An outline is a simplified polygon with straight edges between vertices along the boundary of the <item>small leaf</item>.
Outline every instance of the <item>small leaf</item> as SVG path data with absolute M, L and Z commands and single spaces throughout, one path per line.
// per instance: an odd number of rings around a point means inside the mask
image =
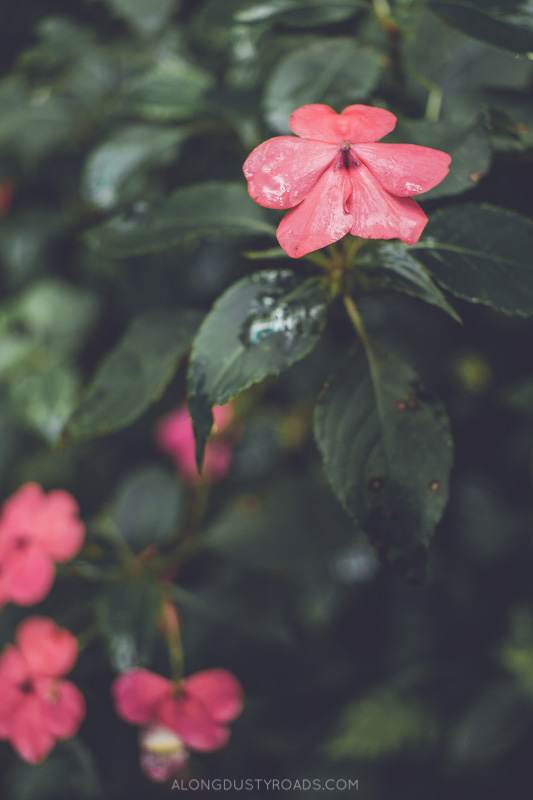
M 131 81 L 124 86 L 123 106 L 122 110 L 127 114 L 134 114 L 144 119 L 154 120 L 177 121 L 194 117 L 199 111 L 204 93 L 213 86 L 214 79 L 211 74 L 184 61 L 168 60 L 161 63 L 157 68 Z
M 403 573 L 409 581 L 419 581 L 423 573 L 427 546 L 447 502 L 449 473 L 452 463 L 452 444 L 447 417 L 441 403 L 424 390 L 414 370 L 369 341 L 366 355 L 361 345 L 349 354 L 335 375 L 326 384 L 315 411 L 315 433 L 323 458 L 327 476 L 339 499 L 365 532 L 380 557 Z
M 461 319 L 431 278 L 420 262 L 411 256 L 409 250 L 387 242 L 378 245 L 357 259 L 357 266 L 371 281 L 377 285 L 403 292 L 423 300 L 438 307 L 460 323 Z
M 472 37 L 476 38 L 517 53 L 527 53 L 533 51 L 533 10 L 530 4 L 519 0 L 493 0 L 489 3 L 484 0 L 431 0 L 431 8 L 447 21 Z
M 120 671 L 136 666 L 149 667 L 153 658 L 157 642 L 157 621 L 162 605 L 162 593 L 158 584 L 150 580 L 126 581 L 109 584 L 101 592 L 96 601 L 96 616 L 97 622 L 106 640 L 110 660 L 114 669 Z
M 420 261 L 443 287 L 455 295 L 474 303 L 481 303 L 510 314 L 526 316 L 533 314 L 533 274 L 530 256 L 533 246 L 533 223 L 518 214 L 491 206 L 464 205 L 446 209 L 432 216 L 422 239 L 409 249 L 410 255 Z
M 272 128 L 280 133 L 289 133 L 288 120 L 294 109 L 309 103 L 326 103 L 339 111 L 346 105 L 356 103 L 366 98 L 377 84 L 381 70 L 380 55 L 372 50 L 363 49 L 350 38 L 323 39 L 294 52 L 281 61 L 267 83 L 265 97 L 265 115 Z
M 275 227 L 266 222 L 263 210 L 252 201 L 243 185 L 219 182 L 207 182 L 201 184 L 179 189 L 169 196 L 150 206 L 143 203 L 136 204 L 130 212 L 116 216 L 88 232 L 86 238 L 88 245 L 98 253 L 111 258 L 125 258 L 133 255 L 170 249 L 183 242 L 208 236 L 246 237 L 256 235 L 275 235 Z
M 142 34 L 150 35 L 157 32 L 168 22 L 172 15 L 177 4 L 176 0 L 105 0 L 106 3 L 117 16 L 123 18 L 135 30 Z
M 139 180 L 150 168 L 170 162 L 177 156 L 180 146 L 190 132 L 183 128 L 174 130 L 147 124 L 132 124 L 124 127 L 97 147 L 90 155 L 86 164 L 83 179 L 84 194 L 90 202 L 103 209 L 113 208 L 117 203 L 132 200 L 134 196 L 135 179 Z
M 66 434 L 76 439 L 85 439 L 119 430 L 131 423 L 141 415 L 152 402 L 159 398 L 176 371 L 177 365 L 189 349 L 200 318 L 196 312 L 176 310 L 151 311 L 137 317 L 117 346 L 102 362 L 84 398 L 68 424 Z
M 202 326 L 193 346 L 188 373 L 188 387 L 189 405 L 197 443 L 197 461 L 201 463 L 206 439 L 212 427 L 212 407 L 226 403 L 252 384 L 279 373 L 310 352 L 321 335 L 326 320 L 326 302 L 318 277 L 303 281 L 293 272 L 286 270 L 265 270 L 240 281 L 227 290 L 216 303 Z
M 382 759 L 388 755 L 396 754 L 400 751 L 416 751 L 435 740 L 437 732 L 435 723 L 415 699 L 402 697 L 389 690 L 378 690 L 368 696 L 349 705 L 343 714 L 337 731 L 325 746 L 325 753 L 332 761 L 360 759 Z
M 184 494 L 182 488 L 173 475 L 163 468 L 156 466 L 143 467 L 128 475 L 121 483 L 119 487 L 112 515 L 121 534 L 131 549 L 137 552 L 151 545 L 165 545 L 175 539 L 181 514 L 183 510 Z

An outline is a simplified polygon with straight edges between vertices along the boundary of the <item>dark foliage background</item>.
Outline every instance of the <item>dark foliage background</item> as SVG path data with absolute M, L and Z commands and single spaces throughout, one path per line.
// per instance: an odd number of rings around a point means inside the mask
M 0 10 L 0 183 L 14 184 L 14 197 L 0 224 L 0 485 L 5 498 L 27 480 L 71 491 L 79 501 L 89 531 L 86 546 L 74 565 L 64 569 L 49 598 L 39 608 L 79 635 L 83 648 L 74 676 L 90 708 L 78 738 L 59 745 L 41 766 L 26 766 L 5 745 L 1 749 L 3 796 L 12 800 L 157 798 L 171 790 L 149 782 L 138 769 L 137 730 L 116 718 L 108 692 L 116 671 L 137 663 L 165 673 L 169 664 L 154 621 L 165 576 L 180 611 L 187 672 L 220 665 L 233 670 L 245 687 L 247 703 L 226 750 L 193 758 L 190 769 L 197 778 L 358 778 L 361 798 L 521 797 L 527 786 L 533 738 L 533 553 L 532 545 L 533 385 L 531 244 L 533 108 L 531 93 L 533 30 L 531 11 L 512 0 L 410 2 L 279 0 L 77 0 L 5 0 Z M 353 102 L 375 103 L 399 115 L 398 131 L 391 138 L 444 149 L 453 156 L 451 176 L 422 200 L 430 219 L 440 209 L 472 258 L 433 267 L 444 294 L 428 296 L 399 279 L 399 250 L 386 271 L 378 248 L 369 248 L 365 269 L 377 280 L 358 302 L 372 339 L 412 365 L 446 406 L 455 443 L 449 502 L 430 547 L 426 581 L 414 587 L 383 566 L 330 489 L 313 435 L 313 406 L 324 383 L 356 337 L 338 302 L 330 306 L 326 331 L 305 359 L 238 395 L 236 409 L 244 424 L 228 479 L 204 491 L 183 487 L 153 442 L 156 421 L 186 397 L 186 356 L 199 322 L 228 287 L 259 269 L 290 269 L 301 278 L 318 273 L 310 261 L 245 256 L 273 248 L 276 212 L 263 212 L 248 199 L 240 166 L 252 148 L 267 137 L 284 133 L 291 110 L 310 102 L 325 102 L 338 110 Z M 120 365 L 97 386 L 104 406 L 86 402 L 99 367 L 132 324 L 142 320 L 133 382 Z M 9 606 L 0 615 L 0 635 L 7 642 L 26 611 Z M 508 256 L 498 275 L 486 266 L 487 252 Z M 162 371 L 147 377 L 154 351 L 164 355 Z M 219 320 L 221 347 L 231 336 L 232 319 Z M 163 557 L 134 561 L 147 548 Z M 463 322 L 450 318 L 448 301 Z

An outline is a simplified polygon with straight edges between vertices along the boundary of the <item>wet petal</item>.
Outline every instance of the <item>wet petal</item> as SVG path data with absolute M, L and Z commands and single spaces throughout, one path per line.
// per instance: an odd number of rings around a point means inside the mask
M 55 743 L 55 738 L 43 722 L 40 698 L 35 695 L 28 695 L 25 699 L 24 703 L 19 712 L 13 720 L 10 732 L 10 740 L 14 748 L 23 759 L 34 764 L 43 761 L 52 749 Z
M 63 680 L 58 682 L 54 681 L 54 686 L 41 698 L 42 704 L 42 716 L 47 728 L 54 737 L 61 739 L 68 738 L 76 734 L 86 714 L 86 708 L 83 696 L 77 687 L 70 681 Z
M 50 555 L 39 545 L 29 542 L 24 547 L 12 549 L 9 558 L 6 558 L 3 564 L 3 569 L 7 583 L 5 592 L 11 601 L 20 605 L 33 605 L 39 602 L 47 596 L 53 584 L 55 577 L 55 567 Z
M 304 106 L 296 110 L 291 116 L 289 123 L 290 129 L 299 136 L 306 138 L 330 142 L 338 144 L 345 140 L 352 143 L 359 142 L 373 142 L 378 140 L 394 129 L 396 122 L 396 118 L 391 112 L 375 107 L 357 104 L 349 106 L 338 115 L 330 106 L 317 104 Z
M 172 681 L 142 668 L 135 668 L 122 673 L 113 683 L 111 689 L 117 713 L 127 721 L 136 724 L 145 724 L 157 721 L 157 708 L 165 698 L 170 698 L 173 687 Z
M 248 182 L 248 190 L 251 197 L 259 204 L 265 207 L 283 209 L 290 208 L 301 202 L 313 188 L 324 171 L 335 157 L 337 148 L 331 144 L 286 136 L 280 136 L 268 140 L 254 149 L 243 165 L 243 170 Z
M 304 201 L 285 215 L 277 230 L 277 237 L 281 246 L 289 256 L 296 258 L 323 247 L 341 239 L 350 229 L 353 223 L 353 216 L 345 210 L 345 203 L 351 191 L 351 187 L 348 177 L 348 171 L 342 167 L 338 169 L 332 167 L 323 174 L 316 186 Z
M 78 645 L 75 636 L 65 629 L 58 627 L 50 618 L 34 616 L 25 619 L 18 627 L 16 634 L 16 641 L 29 669 L 32 674 L 47 676 L 60 676 L 69 672 L 75 664 L 78 653 Z
M 234 719 L 241 713 L 243 705 L 243 690 L 241 685 L 232 673 L 223 669 L 212 669 L 199 672 L 191 676 L 184 681 L 184 690 L 187 695 L 192 696 L 201 701 L 213 718 L 220 722 L 228 722 Z
M 230 732 L 228 727 L 213 718 L 206 707 L 195 697 L 184 694 L 180 697 L 172 699 L 161 706 L 159 720 L 161 724 L 177 733 L 177 734 L 190 749 L 206 752 L 214 751 L 224 746 L 229 739 Z
M 451 156 L 441 151 L 421 146 L 406 144 L 394 144 L 372 143 L 370 144 L 359 144 L 352 148 L 357 157 L 363 162 L 388 192 L 400 197 L 406 197 L 428 191 L 443 180 L 448 173 Z
M 367 168 L 363 165 L 350 171 L 354 190 L 348 204 L 354 219 L 351 233 L 362 238 L 377 239 L 399 238 L 408 244 L 414 244 L 419 238 L 427 222 L 427 217 L 417 203 L 410 198 L 396 197 L 385 190 Z

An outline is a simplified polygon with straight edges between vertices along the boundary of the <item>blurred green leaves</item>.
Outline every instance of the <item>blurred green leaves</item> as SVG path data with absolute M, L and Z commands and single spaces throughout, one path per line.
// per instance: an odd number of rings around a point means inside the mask
M 179 362 L 188 351 L 201 317 L 192 310 L 150 310 L 135 319 L 116 347 L 102 362 L 84 396 L 67 426 L 65 436 L 77 439 L 85 439 L 119 430 L 134 421 L 154 400 L 158 399 L 175 373 Z
M 288 123 L 291 113 L 298 107 L 311 103 L 325 103 L 339 110 L 345 106 L 366 99 L 378 83 L 381 70 L 380 53 L 362 48 L 350 38 L 321 39 L 301 49 L 291 53 L 279 63 L 266 85 L 264 103 L 266 117 L 271 127 L 278 133 L 289 133 Z
M 519 53 L 527 53 L 533 51 L 533 11 L 530 5 L 519 0 L 493 0 L 488 4 L 482 0 L 431 0 L 431 7 L 446 20 L 471 36 L 478 38 L 500 47 Z

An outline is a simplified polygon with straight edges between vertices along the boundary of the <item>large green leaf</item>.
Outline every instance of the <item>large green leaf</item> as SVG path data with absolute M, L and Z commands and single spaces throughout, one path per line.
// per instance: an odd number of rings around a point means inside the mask
M 86 163 L 83 179 L 83 189 L 88 200 L 103 209 L 113 208 L 117 203 L 131 201 L 135 196 L 139 181 L 150 168 L 168 163 L 176 157 L 183 142 L 190 132 L 184 128 L 170 129 L 148 124 L 130 124 L 119 130 L 97 147 L 90 155 Z
M 431 8 L 449 22 L 471 36 L 517 53 L 527 53 L 533 51 L 533 8 L 530 3 L 518 0 L 451 0 L 431 0 Z
M 376 86 L 381 72 L 380 53 L 359 47 L 353 39 L 336 38 L 319 40 L 290 54 L 281 61 L 267 83 L 264 101 L 267 120 L 273 129 L 281 133 L 287 133 L 289 117 L 295 108 L 310 103 L 326 103 L 340 112 L 344 106 L 364 100 Z
M 390 141 L 406 142 L 420 145 L 444 151 L 452 157 L 450 171 L 442 182 L 429 191 L 419 197 L 422 202 L 428 199 L 459 194 L 476 186 L 478 182 L 489 169 L 492 155 L 489 134 L 481 120 L 460 124 L 455 119 L 434 123 L 423 120 L 415 121 L 400 121 L 393 134 L 389 137 Z
M 270 21 L 274 23 L 281 22 L 291 26 L 300 27 L 310 27 L 338 22 L 348 19 L 357 11 L 366 7 L 364 0 L 331 0 L 327 4 L 322 0 L 270 0 L 266 2 L 259 0 L 252 2 L 248 0 L 239 0 L 238 6 L 234 11 L 235 22 L 252 24 Z
M 319 278 L 304 280 L 289 270 L 266 270 L 241 280 L 224 293 L 205 320 L 194 343 L 188 373 L 188 387 L 189 405 L 197 443 L 197 461 L 201 463 L 206 439 L 213 425 L 212 407 L 226 403 L 252 384 L 279 373 L 311 351 L 321 335 L 326 320 L 326 302 Z
M 154 400 L 158 399 L 173 376 L 180 360 L 187 353 L 200 320 L 199 315 L 195 311 L 170 310 L 148 311 L 136 319 L 115 348 L 102 362 L 82 401 L 67 425 L 66 435 L 79 440 L 105 434 L 121 429 L 137 419 Z
M 510 314 L 533 315 L 533 271 L 531 261 L 531 254 L 533 246 L 533 223 L 517 214 L 491 206 L 464 205 L 446 209 L 432 216 L 422 239 L 409 250 L 411 256 L 419 260 L 435 277 L 442 286 L 457 296 L 475 303 L 481 303 Z
M 446 504 L 448 492 L 448 474 L 452 464 L 452 445 L 446 413 L 441 403 L 424 390 L 415 371 L 373 343 L 368 343 L 367 352 L 360 346 L 351 352 L 324 388 L 315 410 L 315 433 L 330 483 L 346 509 L 357 521 L 382 559 L 404 573 L 408 580 L 418 581 L 423 573 L 427 546 Z
M 461 320 L 454 308 L 448 303 L 444 295 L 432 279 L 421 263 L 411 256 L 409 250 L 401 248 L 387 241 L 367 249 L 357 260 L 357 267 L 371 280 L 374 285 L 399 291 L 421 299 L 428 303 L 435 305 L 447 313 L 459 323 Z
M 88 232 L 86 238 L 89 246 L 106 257 L 123 258 L 138 254 L 169 249 L 184 241 L 201 238 L 208 235 L 242 237 L 257 235 L 275 235 L 275 227 L 266 222 L 263 210 L 251 200 L 244 186 L 240 183 L 207 182 L 202 184 L 179 189 L 169 196 L 150 206 L 144 203 L 137 204 L 130 212 L 116 216 Z

